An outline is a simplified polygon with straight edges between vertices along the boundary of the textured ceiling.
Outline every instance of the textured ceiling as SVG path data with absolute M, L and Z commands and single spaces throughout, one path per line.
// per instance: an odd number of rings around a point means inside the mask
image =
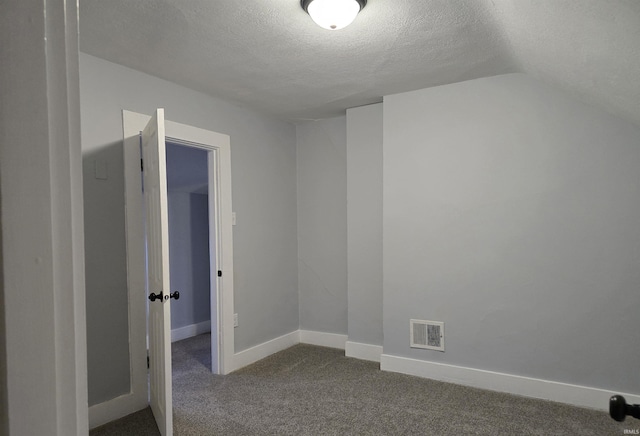
M 510 72 L 524 72 L 567 90 L 583 100 L 600 105 L 610 112 L 640 124 L 640 0 L 370 0 L 351 26 L 334 33 L 318 27 L 299 6 L 299 0 L 265 0 L 244 2 L 235 0 L 80 0 L 80 38 L 82 51 L 165 79 L 214 96 L 294 122 L 343 114 L 344 109 L 380 101 L 384 95 Z

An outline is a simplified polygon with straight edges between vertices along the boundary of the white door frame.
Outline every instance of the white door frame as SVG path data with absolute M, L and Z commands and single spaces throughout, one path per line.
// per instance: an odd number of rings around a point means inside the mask
M 209 151 L 209 202 L 210 224 L 213 218 L 215 229 L 215 247 L 210 247 L 215 253 L 218 265 L 212 273 L 217 283 L 215 295 L 217 316 L 219 357 L 218 374 L 226 374 L 234 370 L 233 281 L 233 261 L 230 140 L 227 135 L 165 120 L 166 137 Z M 146 407 L 148 396 L 146 351 L 146 320 L 145 265 L 142 190 L 140 168 L 139 135 L 151 116 L 123 110 L 123 119 L 126 232 L 128 297 L 129 301 L 129 335 L 131 371 L 131 407 Z M 222 270 L 222 277 L 217 277 L 217 270 Z

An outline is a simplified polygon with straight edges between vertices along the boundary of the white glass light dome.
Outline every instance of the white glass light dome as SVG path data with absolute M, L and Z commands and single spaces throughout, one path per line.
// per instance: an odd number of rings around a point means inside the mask
M 302 0 L 301 4 L 303 8 L 319 26 L 329 30 L 338 30 L 347 26 L 353 22 L 359 12 L 366 4 L 366 0 Z

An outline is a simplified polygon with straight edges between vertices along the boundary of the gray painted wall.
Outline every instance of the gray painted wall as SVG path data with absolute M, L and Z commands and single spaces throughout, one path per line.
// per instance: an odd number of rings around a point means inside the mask
M 636 333 L 639 329 L 640 248 L 640 130 L 635 126 L 574 100 L 523 75 L 505 75 L 384 97 L 384 351 L 388 354 L 613 390 L 640 392 L 640 380 L 633 363 L 640 361 Z M 446 352 L 409 349 L 409 318 L 446 322 Z
M 348 331 L 349 341 L 382 346 L 383 337 L 382 316 L 382 184 L 383 104 L 376 104 L 347 110 L 347 217 L 348 239 Z
M 171 291 L 180 291 L 180 297 L 171 307 L 171 328 L 175 329 L 211 320 L 210 301 L 209 231 L 208 208 L 208 196 L 203 194 L 170 191 L 168 195 Z
M 300 329 L 347 335 L 347 237 L 346 206 L 346 127 L 345 116 L 331 119 L 314 121 L 297 126 L 298 248 L 299 298 L 300 306 Z
M 89 405 L 94 405 L 129 392 L 129 354 L 126 256 L 124 226 L 124 185 L 122 147 L 122 140 L 118 141 L 118 127 L 122 122 L 117 115 L 118 108 L 110 107 L 115 114 L 108 113 L 109 106 L 100 107 L 101 98 L 97 95 L 94 101 L 88 100 L 86 88 L 91 81 L 85 77 L 86 71 L 81 61 L 81 97 L 85 246 L 86 303 L 87 317 L 87 353 Z M 107 169 L 107 179 L 96 179 L 96 166 Z M 91 92 L 100 93 L 100 87 L 94 84 Z
M 237 224 L 234 228 L 234 257 L 235 311 L 239 314 L 240 324 L 235 330 L 235 352 L 240 351 L 298 329 L 296 182 L 296 139 L 294 126 L 156 78 L 85 54 L 80 54 L 80 69 L 85 202 L 89 397 L 90 404 L 96 404 L 129 391 L 127 298 L 125 256 L 124 195 L 122 139 L 122 109 L 149 114 L 158 107 L 165 107 L 166 119 L 230 135 L 231 143 L 233 208 L 237 215 Z M 108 180 L 95 179 L 95 162 L 108 165 Z

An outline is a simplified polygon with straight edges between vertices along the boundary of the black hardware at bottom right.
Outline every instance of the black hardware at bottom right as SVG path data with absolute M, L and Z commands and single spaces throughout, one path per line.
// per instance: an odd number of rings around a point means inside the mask
M 636 404 L 627 404 L 625 398 L 620 395 L 615 395 L 610 398 L 609 403 L 609 409 L 611 418 L 615 420 L 620 422 L 624 421 L 626 416 L 631 416 L 637 419 L 640 419 L 640 405 Z

